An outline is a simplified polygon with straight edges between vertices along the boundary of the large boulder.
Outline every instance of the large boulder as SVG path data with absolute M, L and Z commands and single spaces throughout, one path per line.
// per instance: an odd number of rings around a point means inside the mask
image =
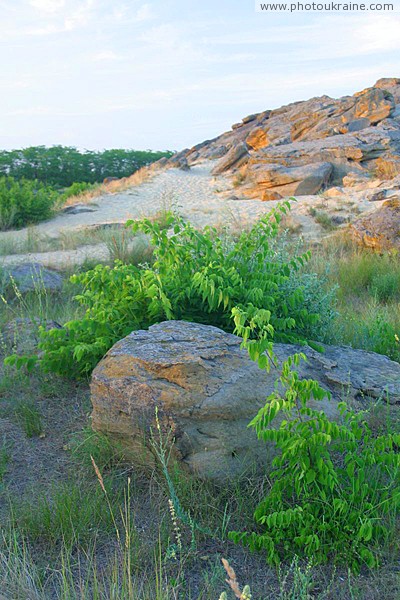
M 273 190 L 279 193 L 280 196 L 316 194 L 327 185 L 333 170 L 331 163 L 325 162 L 315 162 L 315 163 L 301 166 L 289 167 L 277 164 L 255 164 L 247 170 L 249 179 L 256 184 L 254 186 L 250 185 L 248 195 L 257 197 L 261 192 L 261 197 L 265 199 L 265 190 Z
M 391 115 L 395 108 L 395 103 L 393 95 L 380 88 L 373 87 L 353 95 L 357 98 L 354 111 L 354 117 L 357 119 L 364 118 L 368 119 L 372 126 L 387 118 Z
M 400 250 L 400 193 L 394 193 L 392 197 L 385 201 L 380 207 L 355 221 L 350 226 L 351 237 L 360 245 L 380 251 L 394 250 Z
M 214 327 L 180 321 L 170 321 L 151 326 L 148 331 L 135 331 L 114 345 L 93 372 L 91 387 L 93 428 L 106 434 L 119 441 L 134 464 L 154 468 L 155 460 L 150 441 L 152 429 L 156 433 L 156 408 L 164 436 L 173 441 L 172 456 L 185 468 L 201 477 L 220 480 L 240 474 L 248 465 L 263 467 L 271 456 L 271 448 L 260 442 L 247 425 L 264 403 L 266 398 L 273 390 L 279 371 L 274 366 L 269 374 L 261 370 L 250 359 L 239 338 Z M 400 402 L 400 365 L 383 356 L 350 348 L 326 347 L 323 354 L 304 348 L 276 343 L 275 347 L 278 363 L 298 350 L 306 352 L 309 362 L 300 367 L 300 376 L 315 378 L 333 394 L 332 401 L 325 400 L 314 404 L 334 418 L 338 417 L 337 404 L 343 398 L 357 401 L 389 395 L 390 402 Z

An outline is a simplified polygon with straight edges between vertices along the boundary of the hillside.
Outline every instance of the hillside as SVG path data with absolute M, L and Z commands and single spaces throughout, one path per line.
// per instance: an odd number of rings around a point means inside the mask
M 232 130 L 174 155 L 170 160 L 161 160 L 161 165 L 174 166 L 192 166 L 203 160 L 219 160 L 213 171 L 215 175 L 225 173 L 241 175 L 241 192 L 246 196 L 263 200 L 273 200 L 290 195 L 304 195 L 315 194 L 333 185 L 348 185 L 349 181 L 346 177 L 352 172 L 360 178 L 370 179 L 372 175 L 396 175 L 400 173 L 400 78 L 381 79 L 372 87 L 350 96 L 334 99 L 324 96 L 290 104 L 281 108 L 247 116 L 232 126 Z

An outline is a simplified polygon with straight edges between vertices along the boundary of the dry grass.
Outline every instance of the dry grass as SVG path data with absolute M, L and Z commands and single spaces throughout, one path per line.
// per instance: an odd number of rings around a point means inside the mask
M 90 203 L 93 199 L 103 195 L 119 193 L 148 181 L 155 172 L 148 165 L 147 167 L 143 167 L 130 176 L 106 183 L 100 184 L 93 189 L 85 192 L 77 196 L 70 197 L 63 206 L 64 208 L 76 204 L 85 204 Z

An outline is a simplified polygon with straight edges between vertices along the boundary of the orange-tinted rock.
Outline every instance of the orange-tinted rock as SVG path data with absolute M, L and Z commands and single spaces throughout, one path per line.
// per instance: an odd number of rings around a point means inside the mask
M 393 98 L 382 90 L 378 88 L 370 88 L 355 94 L 355 97 L 358 98 L 355 108 L 354 115 L 356 119 L 361 118 L 367 118 L 371 124 L 375 124 L 391 115 L 395 107 L 395 103 Z
M 259 369 L 241 346 L 241 339 L 211 326 L 180 321 L 170 321 L 151 326 L 148 331 L 135 331 L 114 345 L 92 373 L 91 398 L 93 406 L 92 423 L 94 429 L 103 432 L 119 442 L 132 463 L 152 470 L 157 462 L 151 444 L 151 429 L 157 436 L 156 409 L 163 436 L 169 436 L 172 459 L 178 461 L 182 467 L 203 478 L 222 481 L 238 475 L 250 467 L 264 470 L 271 457 L 271 447 L 259 441 L 254 431 L 248 428 L 248 423 L 265 403 L 266 398 L 274 389 L 280 369 L 272 366 L 270 373 Z M 332 398 L 310 403 L 313 408 L 325 411 L 330 418 L 338 418 L 338 402 L 342 401 L 344 389 L 350 400 L 386 397 L 386 390 L 390 402 L 400 402 L 400 365 L 380 355 L 344 347 L 324 347 L 324 354 L 310 348 L 275 343 L 274 348 L 278 366 L 290 355 L 300 351 L 305 353 L 308 360 L 299 366 L 299 378 L 317 379 L 324 388 L 332 392 Z
M 380 251 L 391 250 L 395 249 L 400 251 L 400 197 L 395 197 L 384 202 L 378 209 L 371 213 L 356 220 L 350 227 L 351 234 L 354 240 L 361 245 Z
M 276 191 L 267 189 L 263 191 L 261 199 L 263 201 L 273 201 L 282 199 L 283 197 L 281 194 Z
M 384 180 L 389 180 L 395 177 L 400 174 L 400 156 L 395 157 L 387 156 L 386 158 L 381 157 L 377 159 L 375 172 L 377 177 Z
M 231 169 L 240 167 L 242 165 L 248 160 L 248 149 L 246 144 L 242 143 L 238 145 L 231 148 L 228 152 L 217 164 L 214 168 L 212 172 L 213 175 L 217 175 L 225 172 Z
M 267 135 L 265 131 L 261 128 L 254 128 L 246 139 L 246 144 L 252 148 L 252 149 L 257 150 L 265 147 L 269 145 L 269 140 Z
M 254 194 L 260 193 L 261 198 L 264 199 L 265 190 L 268 190 L 270 194 L 277 192 L 281 197 L 289 195 L 304 195 L 315 194 L 323 188 L 328 182 L 333 167 L 330 163 L 316 163 L 308 165 L 292 167 L 276 164 L 255 164 L 248 168 L 248 181 L 253 182 L 253 188 Z

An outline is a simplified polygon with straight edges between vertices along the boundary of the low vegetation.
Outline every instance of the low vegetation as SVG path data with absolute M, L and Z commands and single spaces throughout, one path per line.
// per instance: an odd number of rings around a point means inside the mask
M 39 146 L 18 150 L 0 151 L 0 231 L 19 228 L 49 219 L 55 210 L 65 204 L 70 204 L 77 201 L 86 201 L 99 194 L 114 190 L 113 179 L 129 178 L 129 185 L 135 184 L 131 177 L 147 166 L 163 157 L 171 157 L 171 152 L 138 151 L 114 149 L 101 152 L 87 151 L 81 152 L 72 147 L 54 146 L 50 148 Z M 110 184 L 103 185 L 103 181 L 110 178 Z M 119 183 L 118 189 L 123 189 L 124 185 Z
M 52 188 L 36 180 L 32 181 L 23 179 L 18 181 L 12 177 L 0 177 L 0 230 L 6 230 L 21 227 L 28 224 L 32 224 L 50 218 L 57 203 L 58 195 Z
M 342 343 L 371 349 L 384 348 L 393 359 L 398 361 L 400 267 L 396 256 L 381 256 L 356 249 L 336 239 L 309 252 L 292 245 L 278 227 L 288 208 L 285 204 L 248 230 L 236 235 L 210 228 L 200 232 L 174 215 L 129 224 L 126 235 L 145 234 L 152 244 L 139 258 L 119 252 L 119 262 L 82 270 L 73 276 L 55 302 L 39 292 L 4 298 L 0 323 L 23 317 L 58 320 L 65 329 L 40 332 L 40 368 L 14 370 L 13 364 L 32 366 L 37 357 L 36 348 L 29 359 L 7 359 L 0 385 L 0 419 L 5 425 L 0 456 L 0 588 L 7 598 L 90 600 L 222 600 L 236 597 L 270 600 L 377 600 L 385 589 L 385 600 L 397 600 L 400 593 L 398 573 L 400 485 L 400 421 L 396 408 L 380 403 L 361 413 L 342 403 L 340 408 L 342 416 L 338 424 L 310 406 L 311 399 L 317 402 L 327 395 L 316 382 L 299 380 L 295 369 L 303 357 L 298 354 L 283 365 L 280 384 L 251 424 L 262 442 L 276 444 L 276 458 L 265 477 L 251 472 L 225 486 L 197 480 L 168 462 L 168 440 L 154 435 L 155 450 L 161 466 L 150 477 L 125 463 L 121 449 L 90 429 L 87 376 L 113 342 L 133 330 L 161 320 L 177 318 L 212 324 L 242 336 L 252 359 L 267 369 L 275 340 Z M 17 340 L 0 342 L 3 356 L 19 345 Z M 36 461 L 34 472 L 24 466 L 27 456 Z M 286 417 L 275 429 L 271 426 L 281 413 Z M 381 332 L 370 337 L 367 324 Z
M 64 328 L 40 332 L 40 347 L 43 351 L 41 365 L 44 369 L 70 376 L 88 375 L 99 360 L 114 343 L 135 329 L 145 328 L 162 320 L 179 319 L 215 325 L 227 331 L 233 331 L 232 308 L 239 307 L 247 312 L 250 318 L 263 318 L 264 314 L 270 314 L 270 331 L 278 341 L 309 343 L 315 338 L 320 317 L 307 309 L 300 280 L 295 274 L 310 257 L 307 253 L 284 260 L 270 243 L 270 239 L 276 237 L 281 216 L 288 211 L 289 204 L 281 206 L 263 219 L 248 231 L 244 231 L 236 241 L 219 236 L 215 228 L 207 228 L 201 232 L 171 213 L 168 225 L 173 229 L 173 236 L 157 222 L 148 219 L 130 224 L 135 232 L 140 232 L 150 237 L 153 248 L 154 260 L 152 265 L 135 265 L 119 262 L 113 267 L 99 265 L 94 270 L 72 278 L 74 283 L 83 287 L 83 292 L 75 298 L 87 309 L 83 319 L 68 322 Z M 7 362 L 21 365 L 25 359 L 15 356 Z M 33 357 L 26 357 L 26 364 L 32 365 Z M 290 279 L 295 279 L 297 284 L 288 286 Z
M 315 249 L 307 268 L 318 275 L 327 291 L 336 288 L 336 315 L 325 331 L 324 342 L 336 344 L 345 344 L 387 355 L 400 363 L 400 264 L 396 253 L 379 254 L 358 247 L 338 237 Z

